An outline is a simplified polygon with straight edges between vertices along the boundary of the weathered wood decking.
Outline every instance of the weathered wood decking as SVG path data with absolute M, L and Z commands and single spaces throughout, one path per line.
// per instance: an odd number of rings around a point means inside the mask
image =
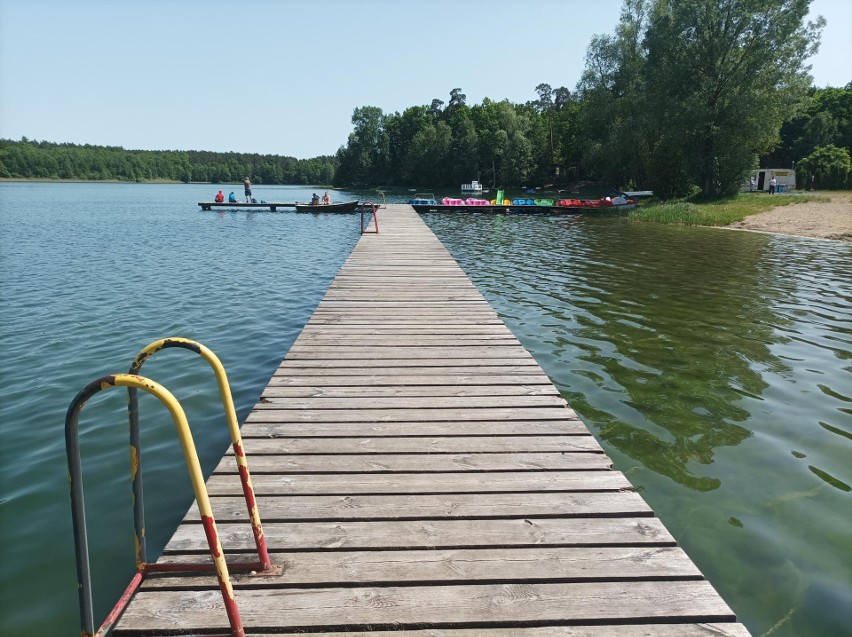
M 380 211 L 380 234 L 363 236 L 271 381 L 242 429 L 270 553 L 284 573 L 273 576 L 234 575 L 236 598 L 247 632 L 257 634 L 288 632 L 335 635 L 383 631 L 399 637 L 508 637 L 749 635 L 620 472 L 610 470 L 610 461 L 528 352 L 517 341 L 443 247 L 408 205 Z M 149 576 L 118 625 L 116 635 L 225 631 L 228 623 L 214 577 L 207 576 Z M 223 545 L 233 558 L 248 558 L 253 545 L 233 456 L 225 456 L 208 483 Z M 168 544 L 163 561 L 198 560 L 207 548 L 195 506 Z

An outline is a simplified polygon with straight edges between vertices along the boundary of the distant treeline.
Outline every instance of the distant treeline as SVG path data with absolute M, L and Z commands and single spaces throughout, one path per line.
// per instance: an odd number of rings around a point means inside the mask
M 214 183 L 241 182 L 247 175 L 257 184 L 331 184 L 336 169 L 337 159 L 332 156 L 323 156 L 310 159 L 298 159 L 286 156 L 198 151 L 163 151 L 127 150 L 123 148 L 34 141 L 23 138 L 19 141 L 0 139 L 0 177 L 17 178 L 141 181 L 161 180 Z
M 374 105 L 355 108 L 348 143 L 338 151 L 337 185 L 408 185 L 426 188 L 457 187 L 476 178 L 490 186 L 510 187 L 596 181 L 616 186 L 651 189 L 665 198 L 701 193 L 707 197 L 734 194 L 758 166 L 790 168 L 795 161 L 798 176 L 817 187 L 849 187 L 852 144 L 852 83 L 844 88 L 813 89 L 805 62 L 815 52 L 824 21 L 806 22 L 810 0 L 677 0 L 625 0 L 621 17 L 612 34 L 594 37 L 588 47 L 584 73 L 574 92 L 540 83 L 535 89 L 539 98 L 522 104 L 487 99 L 470 106 L 460 88 L 452 89 L 448 105 L 439 99 L 387 115 Z

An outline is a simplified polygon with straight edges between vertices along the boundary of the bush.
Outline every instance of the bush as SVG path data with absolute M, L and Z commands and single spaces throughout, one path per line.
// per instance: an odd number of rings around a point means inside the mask
M 801 160 L 796 166 L 797 176 L 802 187 L 808 188 L 812 186 L 819 189 L 842 189 L 852 187 L 852 162 L 849 152 L 846 148 L 840 148 L 833 145 L 827 145 L 816 149 L 813 153 Z

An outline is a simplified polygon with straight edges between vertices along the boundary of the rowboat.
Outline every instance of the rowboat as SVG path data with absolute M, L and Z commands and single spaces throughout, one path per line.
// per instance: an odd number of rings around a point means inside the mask
M 324 204 L 304 204 L 296 203 L 295 208 L 297 212 L 333 213 L 342 213 L 355 212 L 359 204 L 358 200 L 348 202 Z

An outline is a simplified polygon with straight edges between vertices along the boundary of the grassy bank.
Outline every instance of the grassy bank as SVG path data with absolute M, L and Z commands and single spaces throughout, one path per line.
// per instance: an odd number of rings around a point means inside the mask
M 696 202 L 688 200 L 666 202 L 650 201 L 629 212 L 629 220 L 673 224 L 716 226 L 724 226 L 741 220 L 748 216 L 764 212 L 776 207 L 795 203 L 814 202 L 829 202 L 831 197 L 820 194 L 789 194 L 769 195 L 765 193 L 741 193 L 734 197 L 705 202 Z

